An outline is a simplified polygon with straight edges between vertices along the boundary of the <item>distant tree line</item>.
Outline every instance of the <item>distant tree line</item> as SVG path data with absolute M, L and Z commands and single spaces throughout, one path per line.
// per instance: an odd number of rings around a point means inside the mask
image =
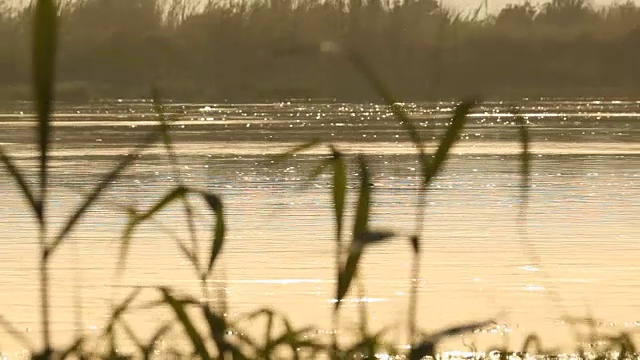
M 445 7 L 436 0 L 253 0 L 211 1 L 195 9 L 182 0 L 77 0 L 60 6 L 60 50 L 58 66 L 58 93 L 61 98 L 78 99 L 105 97 L 147 97 L 151 83 L 158 84 L 165 96 L 188 100 L 266 100 L 296 97 L 356 100 L 372 99 L 372 91 L 339 48 L 357 51 L 400 99 L 420 99 L 458 97 L 473 94 L 504 98 L 547 96 L 640 96 L 640 8 L 631 1 L 597 9 L 584 0 L 553 0 L 537 7 L 527 2 L 507 6 L 495 15 L 484 16 L 482 8 L 464 14 Z M 29 50 L 31 7 L 17 9 L 0 0 L 0 98 L 9 99 L 29 98 L 30 66 Z

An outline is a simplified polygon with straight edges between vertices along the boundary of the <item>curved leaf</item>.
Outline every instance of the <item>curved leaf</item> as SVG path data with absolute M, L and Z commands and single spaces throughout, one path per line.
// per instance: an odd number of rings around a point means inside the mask
M 221 200 L 217 195 L 205 192 L 199 192 L 216 216 L 215 226 L 214 227 L 212 245 L 207 270 L 207 274 L 210 274 L 213 269 L 215 261 L 222 250 L 226 229 L 224 217 L 223 204 Z
M 120 254 L 118 262 L 118 267 L 121 272 L 123 270 L 128 252 L 128 249 L 133 233 L 138 226 L 162 210 L 174 201 L 184 197 L 188 191 L 184 186 L 177 186 L 162 198 L 148 210 L 141 214 L 135 211 L 131 211 L 129 221 L 124 230 L 121 242 Z

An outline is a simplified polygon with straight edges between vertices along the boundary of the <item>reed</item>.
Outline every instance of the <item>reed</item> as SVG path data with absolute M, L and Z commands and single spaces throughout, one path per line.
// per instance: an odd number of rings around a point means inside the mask
M 28 204 L 39 227 L 38 249 L 40 282 L 41 346 L 37 347 L 1 316 L 0 325 L 30 351 L 33 359 L 104 359 L 153 358 L 157 340 L 180 333 L 189 343 L 192 350 L 180 349 L 177 356 L 207 359 L 331 358 L 335 359 L 374 358 L 379 351 L 415 360 L 438 355 L 438 346 L 444 339 L 480 329 L 493 323 L 492 319 L 464 324 L 429 333 L 420 330 L 417 323 L 419 269 L 424 253 L 421 243 L 428 209 L 426 199 L 430 186 L 445 166 L 451 150 L 460 135 L 469 114 L 478 103 L 475 99 L 462 102 L 456 107 L 434 153 L 428 155 L 423 138 L 411 119 L 361 54 L 351 48 L 345 53 L 349 61 L 395 116 L 416 150 L 421 180 L 416 205 L 415 229 L 409 237 L 413 256 L 407 328 L 410 347 L 407 352 L 384 340 L 389 328 L 373 333 L 368 328 L 366 307 L 360 306 L 361 324 L 356 340 L 350 343 L 340 341 L 339 318 L 342 302 L 353 290 L 353 283 L 359 283 L 359 297 L 364 297 L 364 280 L 358 277 L 367 248 L 398 237 L 390 230 L 371 228 L 369 221 L 374 193 L 371 183 L 371 172 L 365 156 L 355 155 L 358 173 L 358 183 L 353 222 L 348 245 L 344 240 L 349 154 L 342 153 L 335 144 L 325 144 L 330 152 L 309 175 L 310 181 L 326 170 L 332 174 L 331 191 L 335 224 L 335 253 L 336 283 L 334 298 L 332 335 L 328 342 L 313 336 L 319 329 L 312 327 L 295 328 L 286 316 L 268 308 L 256 310 L 233 321 L 226 316 L 226 300 L 221 297 L 222 308 L 216 309 L 210 303 L 209 281 L 216 273 L 216 266 L 225 246 L 226 222 L 223 200 L 218 195 L 187 185 L 182 178 L 169 129 L 170 119 L 165 118 L 159 96 L 154 90 L 154 103 L 160 123 L 144 140 L 98 181 L 95 187 L 71 213 L 61 228 L 50 237 L 47 208 L 51 159 L 52 131 L 59 11 L 54 0 L 39 0 L 35 3 L 32 35 L 34 105 L 37 115 L 35 127 L 38 153 L 38 181 L 34 187 L 26 179 L 23 171 L 4 147 L 0 145 L 0 161 Z M 148 148 L 160 140 L 174 169 L 177 183 L 158 201 L 146 209 L 128 208 L 129 220 L 121 238 L 120 274 L 124 273 L 130 245 L 139 226 L 154 221 L 154 217 L 172 204 L 179 203 L 187 216 L 188 241 L 175 237 L 176 244 L 197 275 L 205 300 L 197 299 L 164 286 L 153 287 L 160 300 L 144 306 L 153 309 L 160 307 L 175 314 L 175 322 L 160 323 L 148 341 L 142 341 L 127 322 L 126 314 L 136 310 L 132 304 L 148 289 L 134 288 L 119 305 L 114 306 L 98 340 L 102 346 L 93 351 L 88 345 L 89 341 L 82 333 L 65 348 L 53 348 L 50 319 L 52 310 L 50 294 L 50 262 L 88 211 L 121 174 Z M 593 321 L 586 321 L 590 327 L 589 344 L 597 344 L 596 358 L 610 359 L 613 353 L 621 360 L 638 355 L 630 334 L 600 335 L 594 329 Z M 520 174 L 521 180 L 520 224 L 522 240 L 526 243 L 526 218 L 531 177 L 530 139 L 525 119 L 517 117 L 518 137 L 522 146 Z M 196 235 L 194 216 L 195 198 L 209 210 L 213 221 L 206 258 L 202 258 L 201 244 Z M 552 355 L 537 335 L 533 334 L 524 341 L 520 355 L 534 352 Z M 244 334 L 243 324 L 263 321 L 266 325 L 261 338 L 256 339 Z M 128 355 L 120 354 L 117 344 L 118 330 L 135 344 L 136 352 Z M 277 157 L 277 161 L 289 161 L 297 153 L 322 144 L 315 139 Z M 537 260 L 532 249 L 527 249 L 533 260 Z M 567 319 L 577 324 L 585 319 Z

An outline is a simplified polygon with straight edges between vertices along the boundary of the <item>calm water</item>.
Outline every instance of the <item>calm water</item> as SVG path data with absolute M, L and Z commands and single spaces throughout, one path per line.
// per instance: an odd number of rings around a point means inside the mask
M 593 315 L 604 320 L 602 327 L 635 331 L 639 321 L 640 249 L 640 102 L 588 101 L 534 101 L 522 103 L 522 111 L 531 123 L 534 159 L 527 243 L 519 234 L 517 226 L 518 185 L 517 134 L 505 103 L 486 103 L 474 115 L 448 166 L 429 192 L 420 295 L 419 322 L 426 331 L 458 322 L 495 317 L 509 337 L 486 333 L 484 340 L 468 337 L 464 341 L 496 345 L 508 341 L 515 343 L 530 331 L 541 331 L 548 344 L 570 344 L 570 332 L 561 317 Z M 310 323 L 328 328 L 333 290 L 333 224 L 327 176 L 302 189 L 303 180 L 327 150 L 321 147 L 298 156 L 295 160 L 274 166 L 271 156 L 314 137 L 333 142 L 348 154 L 365 154 L 373 166 L 375 189 L 372 225 L 396 231 L 400 236 L 367 252 L 362 267 L 373 326 L 393 325 L 398 342 L 403 342 L 411 251 L 406 236 L 413 227 L 417 184 L 415 155 L 403 132 L 383 106 L 352 104 L 295 102 L 271 104 L 173 104 L 166 109 L 175 121 L 172 129 L 184 182 L 221 194 L 226 206 L 230 232 L 220 266 L 232 316 L 267 305 L 289 313 L 298 325 Z M 54 326 L 59 340 L 68 339 L 80 322 L 85 333 L 98 333 L 105 322 L 108 307 L 137 285 L 168 285 L 197 296 L 197 278 L 176 247 L 173 235 L 187 238 L 179 207 L 171 208 L 135 234 L 124 280 L 113 279 L 120 235 L 127 219 L 124 209 L 129 205 L 148 206 L 175 183 L 175 175 L 160 146 L 147 151 L 93 210 L 53 259 Z M 149 102 L 100 102 L 79 106 L 59 104 L 55 123 L 51 214 L 53 223 L 59 225 L 102 175 L 152 128 L 156 121 Z M 5 173 L 0 178 L 0 313 L 37 342 L 38 326 L 35 228 L 25 203 Z M 29 103 L 4 104 L 0 120 L 0 141 L 18 160 L 19 165 L 34 179 L 35 167 Z M 436 138 L 444 128 L 453 103 L 406 104 L 427 139 Z M 135 328 L 143 335 L 172 316 L 163 312 L 137 311 L 130 316 Z M 0 351 L 11 356 L 21 348 L 0 329 Z M 208 237 L 209 217 L 204 209 L 198 213 L 199 236 L 204 243 Z M 354 327 L 355 301 L 347 302 L 346 329 Z M 81 322 L 77 321 L 74 296 L 81 298 Z M 451 342 L 450 348 L 464 348 L 459 338 Z M 536 253 L 541 259 L 539 266 L 530 261 Z

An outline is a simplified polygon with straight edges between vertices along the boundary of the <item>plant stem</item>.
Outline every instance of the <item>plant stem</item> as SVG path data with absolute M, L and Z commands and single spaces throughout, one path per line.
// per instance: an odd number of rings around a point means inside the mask
M 409 305 L 408 318 L 408 333 L 409 345 L 412 345 L 415 340 L 416 332 L 417 303 L 417 293 L 419 284 L 420 258 L 420 253 L 414 253 L 412 264 L 410 283 Z
M 50 314 L 49 291 L 49 274 L 48 270 L 49 250 L 46 243 L 46 221 L 43 221 L 39 230 L 39 235 L 40 251 L 41 255 L 39 267 L 40 277 L 40 281 L 42 328 L 44 350 L 43 354 L 47 354 L 51 352 L 50 324 Z

